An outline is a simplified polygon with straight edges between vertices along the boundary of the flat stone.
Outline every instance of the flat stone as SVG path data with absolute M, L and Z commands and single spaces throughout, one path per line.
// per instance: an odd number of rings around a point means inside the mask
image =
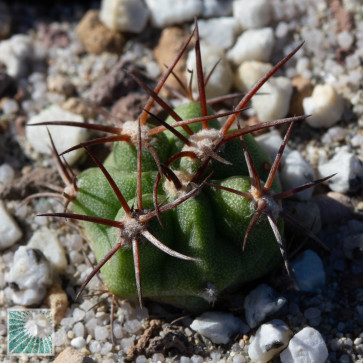
M 99 10 L 90 10 L 83 16 L 76 29 L 76 33 L 83 44 L 87 52 L 93 54 L 100 54 L 105 51 L 118 54 L 122 53 L 124 41 L 125 41 L 123 36 L 120 32 L 110 29 L 103 24 L 99 18 Z
M 26 129 L 26 136 L 32 147 L 37 151 L 48 155 L 52 155 L 51 150 L 51 145 L 47 129 L 48 129 L 51 134 L 58 153 L 60 153 L 71 147 L 87 140 L 88 136 L 87 130 L 83 128 L 73 127 L 58 125 L 60 126 L 28 126 Z M 48 121 L 67 121 L 82 122 L 84 121 L 83 117 L 64 110 L 57 105 L 52 105 L 43 110 L 29 120 L 28 125 Z M 66 154 L 65 158 L 70 165 L 74 164 L 84 152 L 84 149 L 79 149 Z
M 22 236 L 22 232 L 13 218 L 8 212 L 4 203 L 1 199 L 0 202 L 0 250 L 13 246 Z
M 310 327 L 306 327 L 298 332 L 290 341 L 287 349 L 283 351 L 280 355 L 281 363 L 297 363 L 302 362 L 317 363 L 321 363 L 326 361 L 328 357 L 328 351 L 325 343 L 321 335 L 318 331 Z
M 39 230 L 35 231 L 32 236 L 27 245 L 28 247 L 32 248 L 36 248 L 42 251 L 46 258 L 48 259 L 52 266 L 53 270 L 60 274 L 64 272 L 67 266 L 67 260 L 64 248 L 61 244 L 59 240 L 55 231 L 44 227 Z
M 252 361 L 258 363 L 267 363 L 287 346 L 290 338 L 291 332 L 288 326 L 281 320 L 276 319 L 264 324 L 263 323 L 257 331 L 253 340 L 249 346 L 248 350 L 248 354 Z
M 99 17 L 102 22 L 110 29 L 123 32 L 141 33 L 146 26 L 149 16 L 149 11 L 142 0 L 102 0 Z

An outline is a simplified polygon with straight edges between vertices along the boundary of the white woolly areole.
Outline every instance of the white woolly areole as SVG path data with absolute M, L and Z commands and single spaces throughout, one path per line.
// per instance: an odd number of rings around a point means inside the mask
M 266 202 L 266 206 L 264 210 L 264 213 L 270 215 L 276 220 L 278 219 L 279 215 L 282 210 L 282 207 L 280 203 L 275 201 L 272 196 L 268 195 L 264 195 L 261 199 L 262 199 Z M 256 202 L 257 202 L 256 198 L 255 201 Z
M 127 121 L 123 123 L 122 130 L 123 134 L 126 134 L 130 136 L 131 143 L 134 145 L 137 145 L 138 139 L 138 122 L 136 121 Z M 149 127 L 145 125 L 141 125 L 141 139 L 147 141 L 150 139 L 149 132 Z
M 193 175 L 187 172 L 174 170 L 175 171 L 173 171 L 179 180 L 183 187 L 179 190 L 176 189 L 174 183 L 170 180 L 166 179 L 164 183 L 163 188 L 167 194 L 168 195 L 170 195 L 175 198 L 184 196 L 184 195 L 190 191 L 186 189 L 188 186 L 193 177 Z
M 190 140 L 191 145 L 186 145 L 183 147 L 183 151 L 191 151 L 195 153 L 200 160 L 206 156 L 205 150 L 210 149 L 208 150 L 212 150 L 215 146 L 215 141 L 221 137 L 219 130 L 215 129 L 203 129 L 189 137 L 189 142 Z
M 133 239 L 138 237 L 142 232 L 145 228 L 145 224 L 142 223 L 135 218 L 131 218 L 127 216 L 124 216 L 121 220 L 121 221 L 124 225 L 124 229 L 120 229 L 120 237 L 121 237 L 123 241 L 122 245 L 125 246 L 130 247 Z

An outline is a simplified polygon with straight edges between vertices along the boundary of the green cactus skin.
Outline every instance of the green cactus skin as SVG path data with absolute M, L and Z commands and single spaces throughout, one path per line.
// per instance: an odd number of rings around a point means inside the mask
M 265 275 L 281 261 L 281 254 L 277 243 L 266 218 L 261 218 L 250 235 L 245 250 L 242 251 L 243 238 L 253 213 L 253 207 L 250 201 L 235 194 L 210 187 L 205 187 L 193 198 L 189 199 L 175 208 L 161 215 L 163 229 L 155 218 L 149 221 L 147 225 L 148 230 L 165 245 L 188 256 L 200 259 L 202 262 L 186 261 L 172 257 L 158 249 L 142 237 L 140 241 L 141 278 L 143 297 L 147 297 L 194 311 L 208 308 L 210 302 L 225 291 Z M 104 175 L 99 168 L 92 168 L 83 172 L 78 178 L 79 191 L 71 206 L 73 212 L 120 221 L 125 213 Z M 238 139 L 227 142 L 218 155 L 231 162 L 229 166 L 213 160 L 210 164 L 206 173 L 213 169 L 212 183 L 249 193 L 251 185 L 240 141 Z M 107 160 L 105 166 L 130 206 L 135 204 L 137 180 L 137 151 L 135 146 L 126 142 L 119 142 Z M 137 292 L 132 253 L 132 248 L 125 246 L 118 250 L 114 256 L 102 267 L 102 278 L 112 294 L 123 298 L 137 298 Z M 120 229 L 89 222 L 83 222 L 84 230 L 90 241 L 99 262 L 120 239 Z M 152 194 L 153 186 L 157 173 L 157 167 L 149 152 L 143 147 L 142 152 L 142 178 L 143 208 L 151 210 L 153 207 Z M 152 137 L 149 142 L 157 151 L 161 160 L 164 161 L 183 148 L 181 141 L 168 131 Z M 262 180 L 266 178 L 271 161 L 251 135 L 245 135 L 244 139 L 255 163 Z M 195 171 L 201 162 L 184 157 L 180 163 L 173 163 L 171 167 L 186 175 Z M 176 111 L 184 120 L 200 116 L 200 105 L 196 103 L 179 106 Z M 162 182 L 159 188 L 158 200 L 174 200 L 178 196 Z M 275 193 L 280 191 L 280 183 L 275 179 L 272 189 Z M 219 124 L 216 119 L 209 123 L 211 128 L 217 128 Z M 201 124 L 195 124 L 190 127 L 195 132 L 201 129 Z M 283 230 L 283 223 L 279 218 L 278 223 L 281 234 Z M 184 136 L 188 135 L 181 129 Z

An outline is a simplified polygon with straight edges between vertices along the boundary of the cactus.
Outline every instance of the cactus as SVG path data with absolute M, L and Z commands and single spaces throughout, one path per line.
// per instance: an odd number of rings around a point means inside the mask
M 304 120 L 306 116 L 298 116 L 242 128 L 230 131 L 238 116 L 263 84 L 297 52 L 301 45 L 281 61 L 258 82 L 241 100 L 235 110 L 221 114 L 214 114 L 205 97 L 205 83 L 208 78 L 203 75 L 197 24 L 185 45 L 153 90 L 131 75 L 151 97 L 137 120 L 113 126 L 64 122 L 46 122 L 41 125 L 59 124 L 87 128 L 113 134 L 77 145 L 62 154 L 83 146 L 96 164 L 83 172 L 76 179 L 53 145 L 53 153 L 70 193 L 65 190 L 66 204 L 64 212 L 42 215 L 80 220 L 97 258 L 98 263 L 80 289 L 80 293 L 95 274 L 101 269 L 103 280 L 112 294 L 125 298 L 137 298 L 147 297 L 192 310 L 205 309 L 224 292 L 265 275 L 283 259 L 289 276 L 293 274 L 287 260 L 283 240 L 284 218 L 293 221 L 283 211 L 280 200 L 324 180 L 319 181 L 282 193 L 277 176 L 277 168 L 294 122 Z M 194 35 L 200 99 L 192 99 L 173 110 L 158 94 Z M 250 132 L 285 123 L 291 124 L 276 159 L 270 168 L 271 160 L 254 139 Z M 113 141 L 115 147 L 103 165 L 89 149 L 92 145 Z M 155 101 L 170 115 L 164 121 L 149 111 Z M 229 116 L 221 127 L 218 119 L 223 116 Z

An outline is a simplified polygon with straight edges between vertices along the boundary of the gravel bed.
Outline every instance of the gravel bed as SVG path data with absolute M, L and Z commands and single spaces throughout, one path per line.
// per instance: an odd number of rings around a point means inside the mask
M 0 78 L 0 196 L 3 203 L 0 224 L 9 223 L 11 237 L 15 242 L 0 241 L 0 354 L 2 362 L 48 362 L 70 347 L 98 362 L 169 362 L 192 363 L 212 362 L 238 363 L 251 362 L 251 347 L 262 324 L 279 319 L 287 325 L 291 337 L 309 326 L 320 332 L 328 352 L 327 362 L 363 362 L 363 86 L 363 9 L 360 0 L 284 0 L 271 0 L 271 18 L 266 25 L 257 24 L 265 16 L 260 13 L 254 29 L 269 27 L 274 37 L 273 47 L 266 62 L 274 64 L 304 40 L 304 46 L 277 75 L 288 79 L 291 101 L 285 106 L 283 100 L 277 100 L 278 113 L 286 106 L 290 112 L 301 111 L 301 99 L 310 97 L 315 85 L 328 85 L 335 94 L 327 97 L 327 111 L 312 107 L 312 112 L 323 114 L 309 123 L 297 124 L 288 143 L 289 151 L 296 150 L 302 156 L 298 179 L 304 181 L 304 173 L 325 176 L 337 172 L 339 177 L 329 184 L 321 185 L 301 203 L 300 217 L 312 221 L 318 237 L 331 249 L 329 253 L 292 229 L 286 229 L 286 239 L 298 241 L 299 247 L 288 251 L 289 259 L 297 263 L 305 250 L 312 250 L 321 264 L 325 282 L 316 282 L 311 291 L 297 291 L 290 289 L 282 266 L 268 276 L 245 286 L 216 305 L 211 311 L 225 312 L 238 319 L 239 329 L 220 333 L 228 336 L 226 343 L 217 343 L 206 334 L 191 328 L 198 315 L 145 299 L 145 307 L 141 309 L 136 300 L 117 299 L 115 303 L 103 284 L 100 276 L 92 279 L 81 298 L 75 301 L 76 294 L 97 260 L 77 224 L 50 217 L 36 217 L 36 214 L 63 212 L 63 206 L 57 198 L 39 198 L 21 206 L 22 200 L 34 193 L 44 192 L 49 184 L 63 187 L 50 152 L 42 150 L 42 140 L 30 139 L 25 123 L 55 104 L 60 110 L 56 117 L 70 111 L 91 123 L 113 122 L 104 117 L 104 110 L 117 114 L 116 101 L 137 92 L 134 104 L 125 102 L 119 108 L 130 118 L 139 113 L 144 101 L 135 86 L 123 80 L 123 88 L 101 93 L 102 85 L 121 59 L 133 69 L 142 69 L 142 74 L 150 84 L 162 73 L 155 52 L 165 27 L 178 24 L 185 38 L 190 32 L 193 16 L 183 14 L 169 23 L 153 14 L 140 33 L 112 31 L 122 37 L 112 41 L 123 43 L 122 52 L 111 52 L 112 42 L 101 51 L 92 53 L 76 30 L 89 9 L 100 9 L 98 1 L 76 4 L 56 3 L 52 9 L 13 0 L 2 17 L 4 26 L 0 27 Z M 55 326 L 53 357 L 7 356 L 7 308 L 21 308 L 23 296 L 16 300 L 13 285 L 9 284 L 9 274 L 14 267 L 15 252 L 22 246 L 26 246 L 37 231 L 42 231 L 45 240 L 56 239 L 55 246 L 60 246 L 64 259 L 47 256 L 44 242 L 44 254 L 59 271 L 52 276 L 52 288 L 59 287 L 52 297 L 68 301 Z M 271 299 L 278 308 L 270 310 L 252 326 L 246 319 L 246 295 L 262 284 L 269 286 L 277 297 Z M 233 47 L 243 30 L 232 31 L 230 23 L 226 21 L 225 40 L 218 47 L 232 75 L 228 92 L 241 91 L 236 80 L 239 67 Z M 78 173 L 93 164 L 83 153 L 74 159 L 74 168 Z M 256 102 L 243 118 L 252 123 L 263 117 Z M 46 308 L 51 305 L 50 290 L 45 289 L 43 298 L 32 306 Z M 108 145 L 94 148 L 100 157 L 107 155 Z M 21 34 L 27 36 L 15 42 L 12 48 L 4 43 Z M 212 17 L 218 20 L 229 17 L 218 8 Z M 274 362 L 298 362 L 277 354 Z M 283 137 L 286 127 L 277 127 L 274 134 Z M 295 182 L 289 173 L 283 181 L 288 186 Z M 111 306 L 114 306 L 114 326 L 111 332 Z M 228 41 L 227 34 L 232 34 L 229 49 L 222 49 Z M 206 15 L 214 6 L 206 4 L 203 11 Z M 198 18 L 204 21 L 210 17 L 198 13 Z M 260 134 L 261 144 L 269 143 Z M 300 161 L 292 160 L 292 166 L 300 165 Z M 218 92 L 218 81 L 211 93 Z M 4 59 L 1 53 L 6 51 L 8 58 Z M 77 140 L 87 136 L 73 135 Z M 6 31 L 7 20 L 12 23 Z M 0 1 L 0 9 L 7 3 Z M 152 1 L 144 1 L 151 8 Z M 157 21 L 166 23 L 157 27 Z

